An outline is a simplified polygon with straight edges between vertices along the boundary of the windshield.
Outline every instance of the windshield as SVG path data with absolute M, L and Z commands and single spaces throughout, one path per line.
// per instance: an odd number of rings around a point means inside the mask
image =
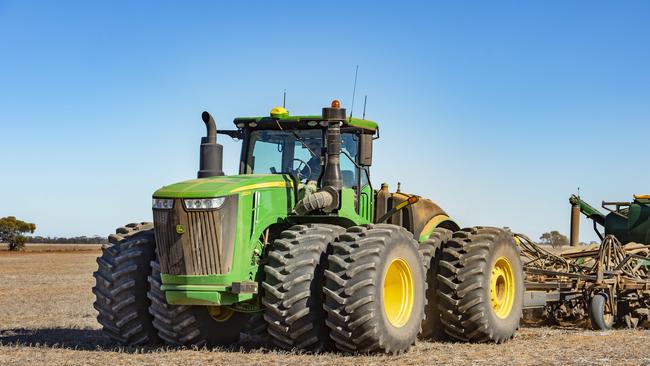
M 309 130 L 260 130 L 252 131 L 250 135 L 250 142 L 247 159 L 248 173 L 279 173 L 296 175 L 301 181 L 317 181 L 321 173 L 321 158 L 323 143 L 323 130 L 317 129 Z M 355 188 L 358 184 L 358 171 L 355 164 L 358 150 L 358 136 L 353 133 L 343 133 L 341 144 L 342 155 L 340 159 L 341 173 L 344 186 Z
M 317 128 L 312 130 L 293 130 L 289 131 L 275 130 L 259 130 L 251 132 L 249 154 L 247 160 L 247 165 L 252 173 L 282 173 L 299 175 L 299 179 L 312 180 L 317 180 L 320 175 L 321 166 L 320 157 L 322 148 L 323 132 Z

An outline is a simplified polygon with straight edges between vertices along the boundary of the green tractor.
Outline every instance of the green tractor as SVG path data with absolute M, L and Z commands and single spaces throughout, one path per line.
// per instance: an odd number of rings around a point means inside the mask
M 94 305 L 104 332 L 112 339 L 126 345 L 142 345 L 163 341 L 169 344 L 195 346 L 227 345 L 247 340 L 272 341 L 277 347 L 315 352 L 337 350 L 348 353 L 399 353 L 408 350 L 418 338 L 500 343 L 512 337 L 519 325 L 524 297 L 523 275 L 517 245 L 508 230 L 480 227 L 462 229 L 437 205 L 430 200 L 398 191 L 390 193 L 386 184 L 374 191 L 370 177 L 373 141 L 379 137 L 376 122 L 349 117 L 336 100 L 319 115 L 292 116 L 282 107 L 274 108 L 267 117 L 236 118 L 234 130 L 217 130 L 213 118 L 205 111 L 202 116 L 208 132 L 201 142 L 198 178 L 162 187 L 153 194 L 153 223 L 130 224 L 117 230 L 98 260 Z M 218 133 L 243 141 L 238 175 L 225 176 L 222 171 L 222 146 L 215 141 Z

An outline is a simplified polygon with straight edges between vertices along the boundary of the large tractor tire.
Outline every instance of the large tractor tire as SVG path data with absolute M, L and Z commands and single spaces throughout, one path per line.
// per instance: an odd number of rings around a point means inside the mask
M 412 234 L 402 227 L 387 224 L 350 227 L 332 246 L 333 250 L 329 257 L 329 266 L 325 273 L 326 281 L 325 293 L 326 297 L 325 309 L 328 313 L 327 324 L 331 330 L 330 335 L 339 350 L 348 353 L 367 353 L 376 352 L 394 354 L 405 352 L 415 343 L 421 328 L 426 302 L 426 277 L 422 258 L 418 250 L 418 244 L 413 238 Z
M 445 326 L 445 332 L 456 340 L 475 342 L 493 342 L 500 343 L 512 338 L 519 327 L 519 323 L 522 316 L 524 290 L 523 273 L 518 249 L 512 235 L 503 229 L 477 227 L 455 232 L 443 249 L 443 254 L 440 261 L 439 286 L 438 290 L 441 314 L 441 320 Z
M 92 290 L 96 297 L 94 307 L 98 312 L 97 318 L 105 334 L 111 339 L 122 344 L 135 346 L 156 343 L 158 340 L 157 333 L 152 324 L 153 320 L 148 311 L 150 304 L 147 294 L 149 287 L 147 279 L 151 271 L 150 263 L 155 257 L 155 242 L 152 223 L 133 223 L 117 229 L 115 234 L 109 236 L 110 245 L 103 248 L 101 256 L 97 259 L 98 269 L 94 274 L 96 284 Z
M 151 261 L 152 273 L 149 279 L 150 284 L 149 297 L 151 301 L 150 312 L 154 316 L 153 325 L 158 331 L 159 337 L 169 344 L 179 346 L 206 347 L 227 346 L 239 341 L 240 333 L 244 331 L 253 314 L 238 312 L 224 306 L 203 306 L 171 305 L 167 303 L 164 293 L 161 289 L 160 266 L 158 261 Z
M 444 327 L 440 319 L 440 314 L 438 296 L 438 281 L 437 277 L 440 271 L 439 261 L 442 256 L 442 249 L 446 242 L 451 239 L 454 231 L 444 228 L 436 228 L 432 233 L 428 239 L 420 243 L 419 251 L 423 258 L 423 261 L 426 272 L 427 289 L 426 293 L 427 303 L 425 307 L 425 318 L 422 322 L 422 331 L 419 337 L 424 339 L 441 340 L 445 339 Z
M 329 337 L 329 329 L 325 323 L 326 314 L 322 306 L 324 301 L 323 289 L 324 283 L 323 273 L 327 264 L 328 248 L 345 229 L 339 226 L 324 224 L 308 224 L 294 226 L 282 232 L 279 238 L 273 242 L 268 253 L 268 263 L 265 267 L 265 279 L 262 285 L 264 291 L 262 302 L 266 308 L 264 317 L 268 323 L 268 332 L 277 346 L 286 349 L 296 348 L 316 352 L 326 351 L 332 349 L 332 343 Z

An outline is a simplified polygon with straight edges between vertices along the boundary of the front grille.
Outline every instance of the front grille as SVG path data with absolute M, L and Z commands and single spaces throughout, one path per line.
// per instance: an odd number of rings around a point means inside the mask
M 185 210 L 180 199 L 175 200 L 172 210 L 153 209 L 154 224 L 157 250 L 162 273 L 174 275 L 201 275 L 224 274 L 231 270 L 234 245 L 237 210 L 237 196 L 228 196 L 220 209 L 195 211 Z M 182 225 L 181 233 L 176 232 L 178 225 Z

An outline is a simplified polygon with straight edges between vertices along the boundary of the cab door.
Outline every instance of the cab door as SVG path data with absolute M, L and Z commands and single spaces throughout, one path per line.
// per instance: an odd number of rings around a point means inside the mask
M 368 167 L 364 167 L 360 169 L 360 187 L 361 187 L 359 195 L 359 210 L 358 212 L 362 219 L 366 223 L 372 223 L 374 220 L 374 193 L 368 179 L 369 174 Z

